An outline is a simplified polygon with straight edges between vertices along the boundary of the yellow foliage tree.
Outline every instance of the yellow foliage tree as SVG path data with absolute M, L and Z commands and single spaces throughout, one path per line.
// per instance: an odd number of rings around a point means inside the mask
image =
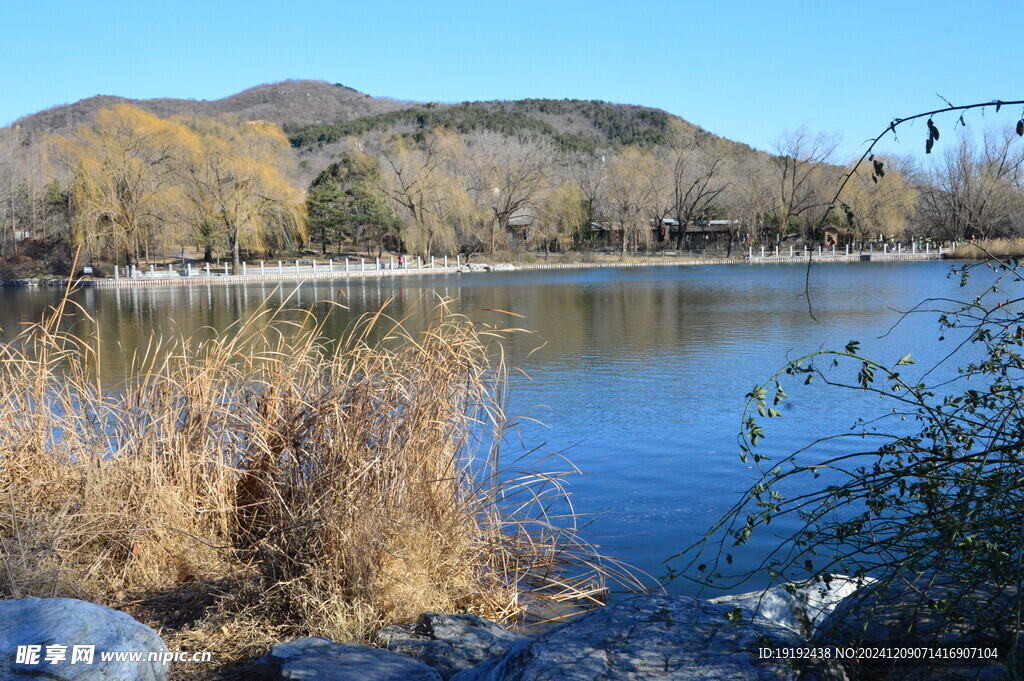
M 871 171 L 857 168 L 845 189 L 842 202 L 850 209 L 846 213 L 845 226 L 849 231 L 849 239 L 862 241 L 876 235 L 892 238 L 902 235 L 916 210 L 918 199 L 918 191 L 892 159 L 879 157 L 878 162 L 884 164 L 884 181 L 871 180 Z
M 305 193 L 292 183 L 288 175 L 291 158 L 287 139 L 278 126 L 264 123 L 246 123 L 200 117 L 179 119 L 191 134 L 178 162 L 183 188 L 192 210 L 192 223 L 201 242 L 209 248 L 212 242 L 224 240 L 231 251 L 235 268 L 240 265 L 240 249 L 263 251 L 270 245 L 283 246 L 291 242 L 303 242 L 306 237 Z
M 610 159 L 607 165 L 608 180 L 605 195 L 607 215 L 611 218 L 616 231 L 621 232 L 621 248 L 623 255 L 628 251 L 636 252 L 639 246 L 650 243 L 653 229 L 645 212 L 650 202 L 650 183 L 646 180 L 654 174 L 653 167 L 656 163 L 653 153 L 637 147 L 627 146 Z
M 382 153 L 383 165 L 386 170 L 386 189 L 399 213 L 404 219 L 403 239 L 407 251 L 428 255 L 436 253 L 453 253 L 456 247 L 456 231 L 458 226 L 478 222 L 481 216 L 468 195 L 465 181 L 459 172 L 458 163 L 465 158 L 465 147 L 459 135 L 444 129 L 426 132 L 422 144 L 414 144 L 407 137 L 399 135 L 387 140 Z
M 127 104 L 98 111 L 92 123 L 80 127 L 70 138 L 57 137 L 52 147 L 71 172 L 70 192 L 73 212 L 72 236 L 92 256 L 107 248 L 124 257 L 129 267 L 137 262 L 139 255 L 168 244 L 190 231 L 205 246 L 227 244 L 237 267 L 242 247 L 263 251 L 268 243 L 301 242 L 305 237 L 305 194 L 287 177 L 291 159 L 288 141 L 279 127 L 199 117 L 162 119 Z
M 537 224 L 531 237 L 542 242 L 547 254 L 553 242 L 564 248 L 570 245 L 572 235 L 582 229 L 587 219 L 584 193 L 576 182 L 567 181 L 544 194 L 539 202 Z
M 181 125 L 158 117 L 131 106 L 122 104 L 98 112 L 92 123 L 80 126 L 70 138 L 57 138 L 52 146 L 72 173 L 70 194 L 73 211 L 72 236 L 91 256 L 106 248 L 124 256 L 126 265 L 133 266 L 141 253 L 148 252 L 159 240 L 175 233 L 179 225 L 174 218 L 181 195 L 176 189 L 173 160 L 187 141 L 188 133 Z

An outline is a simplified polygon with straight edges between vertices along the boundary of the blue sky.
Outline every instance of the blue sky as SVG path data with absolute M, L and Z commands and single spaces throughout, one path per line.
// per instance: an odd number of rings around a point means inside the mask
M 936 92 L 955 102 L 1024 98 L 1020 46 L 1024 3 L 1010 2 L 815 2 L 613 2 L 469 1 L 430 3 L 402 0 L 390 2 L 239 2 L 57 1 L 30 3 L 0 0 L 0 124 L 47 107 L 100 93 L 138 98 L 165 96 L 214 99 L 256 84 L 291 78 L 314 78 L 339 82 L 373 95 L 425 101 L 452 101 L 537 97 L 597 99 L 654 106 L 681 116 L 716 133 L 766 150 L 782 131 L 800 126 L 844 134 L 844 152 L 851 154 L 893 117 L 940 105 Z M 916 142 L 902 151 L 917 153 L 924 130 L 906 133 Z M 1006 122 L 1014 122 L 1019 112 L 1009 112 Z

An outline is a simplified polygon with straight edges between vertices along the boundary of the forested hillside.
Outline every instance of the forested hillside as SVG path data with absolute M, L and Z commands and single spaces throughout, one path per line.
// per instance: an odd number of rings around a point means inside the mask
M 423 130 L 443 126 L 463 134 L 474 131 L 492 131 L 508 136 L 533 135 L 551 139 L 561 150 L 590 152 L 627 145 L 653 147 L 668 144 L 671 122 L 695 135 L 700 134 L 731 144 L 736 154 L 755 153 L 749 146 L 718 138 L 685 121 L 662 110 L 639 106 L 607 103 L 603 101 L 527 99 L 515 101 L 465 102 L 451 105 L 425 104 L 331 124 L 298 125 L 286 123 L 285 128 L 293 145 L 300 148 L 337 142 L 349 136 L 359 136 L 372 131 L 403 130 Z

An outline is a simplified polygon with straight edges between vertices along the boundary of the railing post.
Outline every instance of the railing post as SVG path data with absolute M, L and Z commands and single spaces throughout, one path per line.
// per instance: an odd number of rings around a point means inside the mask
M 208 278 L 210 275 L 210 264 L 207 262 L 204 267 L 205 267 L 205 273 Z
M 434 268 L 435 262 L 435 257 L 432 255 L 431 254 L 430 261 L 430 267 L 433 268 Z
M 446 254 L 444 257 L 444 266 L 447 270 L 448 266 L 448 257 Z
M 777 257 L 779 256 L 779 246 L 777 243 L 774 249 L 774 256 Z
M 333 273 L 333 258 L 332 258 L 328 260 L 328 271 L 329 273 Z
M 260 263 L 260 272 L 261 276 L 266 274 L 265 273 L 265 261 L 261 260 Z
M 242 274 L 243 276 L 247 276 L 247 262 L 243 260 L 242 265 Z
M 300 272 L 300 260 L 296 258 L 295 263 L 295 270 L 296 276 L 299 276 Z
M 422 264 L 422 258 L 419 256 L 417 256 L 417 267 L 418 269 L 422 269 L 423 265 Z
M 191 278 L 192 274 L 192 268 L 191 263 L 187 263 L 186 266 L 186 276 Z
M 760 248 L 761 255 L 759 256 L 763 259 L 765 256 L 765 247 L 762 245 Z
M 380 258 L 378 257 L 376 258 L 375 259 L 375 269 L 380 272 Z
M 229 266 L 227 262 L 225 262 L 224 265 L 224 274 L 227 275 L 229 274 Z
M 278 262 L 278 269 L 279 277 L 283 277 L 283 263 L 280 259 Z
M 120 278 L 119 268 L 116 264 L 114 267 L 114 279 L 117 280 Z
M 349 270 L 349 259 L 347 256 L 345 259 L 345 272 L 348 272 Z
M 360 258 L 360 271 L 365 271 L 365 260 L 364 258 Z
M 457 254 L 457 267 L 461 267 L 461 254 Z
M 312 271 L 313 275 L 316 275 L 317 271 L 317 264 L 315 260 L 315 258 L 312 262 Z

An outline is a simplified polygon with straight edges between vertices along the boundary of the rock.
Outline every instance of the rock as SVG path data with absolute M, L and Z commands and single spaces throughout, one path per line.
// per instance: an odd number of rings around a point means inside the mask
M 443 679 L 447 680 L 460 671 L 474 667 L 485 661 L 505 654 L 520 637 L 493 622 L 472 614 L 445 615 L 434 613 L 425 613 L 414 624 L 390 626 L 377 632 L 377 642 L 389 650 L 413 657 L 438 671 Z
M 804 636 L 811 636 L 819 623 L 835 608 L 838 603 L 858 589 L 863 583 L 847 577 L 836 575 L 827 585 L 823 582 L 805 582 L 774 586 L 766 590 L 714 598 L 710 602 L 739 607 L 747 620 L 758 616 L 774 624 L 786 627 Z M 868 583 L 875 581 L 868 579 Z
M 911 577 L 906 579 L 870 585 L 856 591 L 837 605 L 819 626 L 810 645 L 829 645 L 839 647 L 923 648 L 932 649 L 947 647 L 1005 651 L 1010 649 L 1018 634 L 1017 613 L 1021 605 L 1016 588 L 997 588 L 990 585 L 966 585 L 951 577 L 942 577 L 932 580 L 922 577 Z M 981 679 L 988 681 L 1001 681 L 1008 676 L 998 659 L 965 660 L 937 658 L 919 663 L 881 659 L 865 660 L 858 663 L 864 674 L 888 681 L 954 681 Z
M 943 577 L 932 580 L 918 577 L 870 585 L 856 591 L 837 605 L 821 624 L 814 637 L 817 642 L 844 645 L 855 643 L 870 645 L 1010 645 L 1018 632 L 1017 613 L 1021 605 L 1016 588 L 998 588 L 988 585 L 965 585 L 954 578 Z
M 263 679 L 289 681 L 442 681 L 439 673 L 417 660 L 390 651 L 354 644 L 337 643 L 325 638 L 309 637 L 273 646 L 268 654 L 256 663 L 256 671 Z
M 13 681 L 46 678 L 57 678 L 67 681 L 162 681 L 168 678 L 171 666 L 161 661 L 122 662 L 101 662 L 101 652 L 116 652 L 167 653 L 166 645 L 154 631 L 124 613 L 95 604 L 70 598 L 28 598 L 0 601 L 0 678 Z M 19 646 L 41 646 L 38 664 L 19 662 L 17 656 Z M 73 663 L 75 646 L 95 646 L 91 665 L 80 659 Z M 64 647 L 65 659 L 50 665 L 45 659 L 48 652 L 59 652 L 59 647 Z
M 1009 678 L 1004 668 L 1000 665 L 988 665 L 983 663 L 974 665 L 962 664 L 949 666 L 943 665 L 941 669 L 932 668 L 897 666 L 889 671 L 884 677 L 884 681 L 1005 681 Z
M 734 624 L 726 620 L 732 606 L 673 596 L 649 596 L 625 600 L 596 610 L 533 640 L 520 640 L 502 657 L 456 675 L 452 681 L 639 681 L 647 680 L 670 681 L 752 681 L 841 680 L 846 678 L 841 669 L 833 663 L 820 663 L 802 673 L 788 660 L 760 658 L 758 650 L 801 646 L 806 642 L 789 628 L 775 625 L 759 617 L 750 622 Z

